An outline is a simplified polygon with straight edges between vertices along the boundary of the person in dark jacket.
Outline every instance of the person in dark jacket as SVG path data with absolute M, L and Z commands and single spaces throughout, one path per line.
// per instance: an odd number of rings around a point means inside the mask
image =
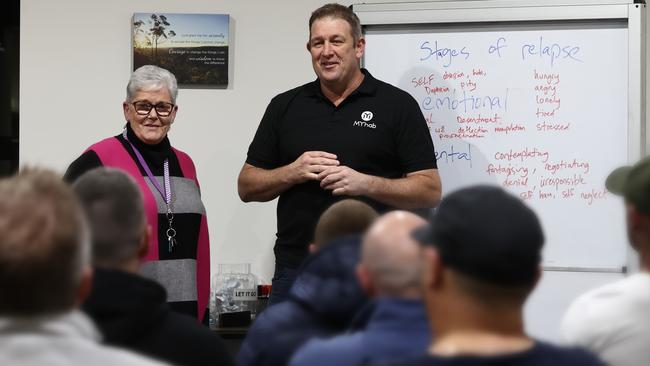
M 368 302 L 355 275 L 355 270 L 360 257 L 360 236 L 354 234 L 364 232 L 377 217 L 377 213 L 369 206 L 359 201 L 349 199 L 334 204 L 323 213 L 316 227 L 314 243 L 310 246 L 311 254 L 300 269 L 297 279 L 291 288 L 287 301 L 271 306 L 258 316 L 250 329 L 237 357 L 237 364 L 241 366 L 278 366 L 288 364 L 293 352 L 305 342 L 314 337 L 335 335 L 358 323 L 362 324 L 368 311 L 364 309 Z
M 274 366 L 287 365 L 294 351 L 311 338 L 321 336 L 332 336 L 345 330 L 352 323 L 354 316 L 368 301 L 354 274 L 359 258 L 360 236 L 351 236 L 336 240 L 307 258 L 300 270 L 296 280 L 290 290 L 288 300 L 270 307 L 260 314 L 251 327 L 237 357 L 237 366 Z
M 179 365 L 197 366 L 202 365 L 234 365 L 233 360 L 221 338 L 202 325 L 194 318 L 173 311 L 167 301 L 166 291 L 160 284 L 137 274 L 140 266 L 140 259 L 147 253 L 150 230 L 146 223 L 142 196 L 137 185 L 133 179 L 119 170 L 112 168 L 96 168 L 82 175 L 72 187 L 80 199 L 91 229 L 95 274 L 92 292 L 81 308 L 96 322 L 104 338 L 105 343 L 125 348 Z
M 361 366 L 373 361 L 388 361 L 411 355 L 422 355 L 431 341 L 431 331 L 428 324 L 419 283 L 421 275 L 419 246 L 411 236 L 411 232 L 414 228 L 427 224 L 425 220 L 412 213 L 401 211 L 393 211 L 376 220 L 363 238 L 361 260 L 357 270 L 357 276 L 367 294 L 373 299 L 374 309 L 367 324 L 364 329 L 353 333 L 340 335 L 329 339 L 313 339 L 295 353 L 290 364 L 294 366 Z

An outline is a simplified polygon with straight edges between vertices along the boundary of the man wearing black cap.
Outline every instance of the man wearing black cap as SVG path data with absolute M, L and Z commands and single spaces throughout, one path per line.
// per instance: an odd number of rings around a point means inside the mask
M 610 192 L 624 197 L 626 208 L 626 216 L 628 237 L 630 242 L 639 255 L 641 271 L 622 280 L 588 292 L 580 297 L 571 305 L 562 323 L 561 332 L 565 342 L 587 348 L 600 356 L 604 361 L 613 366 L 646 365 L 650 359 L 650 190 L 650 158 L 645 158 L 633 166 L 620 167 L 607 177 L 606 186 Z
M 409 366 L 429 365 L 603 365 L 593 356 L 579 349 L 563 349 L 531 339 L 525 333 L 522 314 L 524 302 L 533 289 L 540 276 L 541 253 L 544 237 L 540 223 L 534 212 L 523 204 L 520 200 L 497 187 L 476 186 L 451 193 L 443 200 L 428 226 L 419 229 L 413 234 L 423 245 L 423 267 L 422 285 L 430 324 L 435 337 L 425 356 L 402 363 Z

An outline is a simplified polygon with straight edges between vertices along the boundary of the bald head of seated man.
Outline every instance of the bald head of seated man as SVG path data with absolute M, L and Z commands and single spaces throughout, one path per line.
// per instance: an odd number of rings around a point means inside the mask
M 431 333 L 426 318 L 425 308 L 421 300 L 420 281 L 421 273 L 420 248 L 411 234 L 413 230 L 426 224 L 425 220 L 413 213 L 402 211 L 393 211 L 382 216 L 376 220 L 363 237 L 360 262 L 357 267 L 357 277 L 363 289 L 372 300 L 373 310 L 366 325 L 362 330 L 328 339 L 314 339 L 298 351 L 292 360 L 291 366 L 348 365 L 361 365 L 373 362 L 386 362 L 400 357 L 422 355 L 431 340 Z

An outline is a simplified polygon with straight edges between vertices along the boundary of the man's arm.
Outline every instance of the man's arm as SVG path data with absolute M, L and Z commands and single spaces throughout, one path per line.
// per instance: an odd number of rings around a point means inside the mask
M 329 190 L 335 195 L 346 195 L 353 196 L 362 195 L 373 199 L 396 208 L 407 209 L 435 207 L 441 199 L 441 183 L 437 169 L 429 169 L 408 173 L 404 178 L 393 179 L 378 177 L 360 173 L 346 166 L 329 167 L 318 175 L 322 188 Z
M 294 185 L 308 181 L 318 179 L 318 174 L 330 167 L 334 167 L 339 165 L 336 155 L 330 153 L 319 151 L 309 151 L 304 153 L 292 163 L 275 169 L 267 169 L 256 167 L 247 163 L 244 164 L 238 178 L 238 192 L 241 200 L 245 202 L 255 201 L 264 202 L 272 200 L 285 191 Z

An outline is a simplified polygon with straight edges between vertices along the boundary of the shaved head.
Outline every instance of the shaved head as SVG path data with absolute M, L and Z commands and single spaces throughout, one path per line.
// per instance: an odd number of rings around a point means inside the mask
M 364 268 L 374 285 L 376 292 L 380 295 L 395 296 L 399 297 L 406 293 L 419 293 L 420 267 L 420 249 L 416 241 L 411 237 L 411 233 L 415 228 L 425 225 L 426 221 L 413 213 L 402 211 L 394 211 L 380 217 L 370 228 L 364 237 L 362 245 L 362 256 L 360 265 Z

